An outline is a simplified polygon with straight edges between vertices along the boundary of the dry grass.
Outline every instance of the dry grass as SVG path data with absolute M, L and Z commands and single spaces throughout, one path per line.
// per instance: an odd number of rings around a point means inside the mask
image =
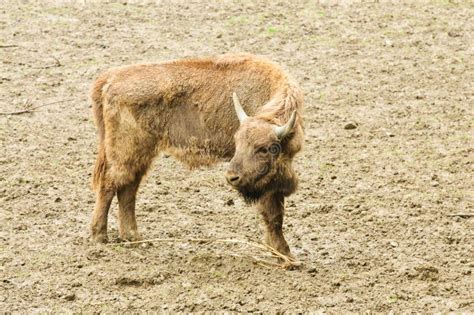
M 271 246 L 261 243 L 246 240 L 232 239 L 193 238 L 188 239 L 172 238 L 154 238 L 156 239 L 151 239 L 129 242 L 108 244 L 111 245 L 131 245 L 160 242 L 167 243 L 174 243 L 178 242 L 185 243 L 194 243 L 201 244 L 205 246 L 214 243 L 220 243 L 244 245 L 244 246 L 253 248 L 265 253 L 270 253 L 270 255 L 266 255 L 261 253 L 250 253 L 243 251 L 233 251 L 226 253 L 231 256 L 249 258 L 253 260 L 258 264 L 267 267 L 272 267 L 286 269 L 290 269 L 301 266 L 302 263 L 289 256 L 283 254 Z M 278 258 L 279 263 L 272 262 L 268 260 L 270 258 Z

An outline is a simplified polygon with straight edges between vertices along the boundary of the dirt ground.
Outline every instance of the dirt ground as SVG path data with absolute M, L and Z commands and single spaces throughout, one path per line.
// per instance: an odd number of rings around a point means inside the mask
M 473 188 L 474 56 L 474 5 L 467 2 L 431 1 L 415 4 L 370 4 L 336 5 L 298 1 L 269 3 L 186 1 L 123 1 L 119 3 L 58 1 L 8 1 L 0 4 L 0 111 L 16 111 L 27 105 L 50 104 L 33 113 L 0 116 L 0 309 L 4 311 L 43 312 L 108 312 L 133 310 L 182 311 L 228 310 L 245 312 L 310 311 L 337 313 L 344 311 L 474 312 L 474 217 L 449 215 L 474 212 Z M 287 201 L 285 232 L 292 251 L 304 265 L 295 271 L 261 267 L 243 254 L 258 254 L 254 248 L 223 244 L 156 243 L 128 248 L 118 244 L 115 201 L 108 228 L 112 245 L 93 245 L 88 242 L 90 216 L 95 199 L 89 182 L 96 152 L 96 132 L 87 98 L 89 87 L 97 73 L 112 66 L 242 51 L 264 55 L 282 64 L 303 87 L 306 97 L 306 146 L 294 163 L 300 176 L 300 190 Z M 137 205 L 139 228 L 144 238 L 226 238 L 259 241 L 262 235 L 256 210 L 244 203 L 224 181 L 225 162 L 210 169 L 190 171 L 170 157 L 159 157 L 140 191 Z

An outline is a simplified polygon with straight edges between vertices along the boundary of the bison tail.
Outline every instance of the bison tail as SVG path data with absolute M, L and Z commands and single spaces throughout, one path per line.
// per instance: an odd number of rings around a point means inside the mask
M 99 150 L 96 161 L 94 169 L 93 177 L 92 182 L 92 186 L 94 190 L 98 190 L 98 189 L 103 178 L 105 173 L 106 167 L 106 159 L 104 147 L 101 145 L 99 145 Z
M 92 183 L 92 187 L 95 191 L 99 188 L 105 174 L 107 165 L 106 160 L 107 162 L 104 139 L 105 141 L 105 126 L 103 116 L 103 99 L 102 94 L 103 88 L 107 81 L 106 77 L 102 76 L 97 79 L 93 86 L 91 94 L 92 107 L 94 119 L 98 130 L 99 141 L 98 144 L 98 152 L 93 174 Z

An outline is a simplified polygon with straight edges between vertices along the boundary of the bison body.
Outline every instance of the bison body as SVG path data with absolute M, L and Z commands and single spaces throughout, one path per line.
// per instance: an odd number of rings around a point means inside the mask
M 290 253 L 281 231 L 281 224 L 272 224 L 274 218 L 265 219 L 265 213 L 272 209 L 281 208 L 281 222 L 283 217 L 283 198 L 296 190 L 296 177 L 291 167 L 292 158 L 301 148 L 303 136 L 301 117 L 303 101 L 301 91 L 277 65 L 264 59 L 251 55 L 226 55 L 210 58 L 188 59 L 152 64 L 142 64 L 110 69 L 99 76 L 93 86 L 91 96 L 95 120 L 99 131 L 99 150 L 93 177 L 93 186 L 97 193 L 97 199 L 92 221 L 92 239 L 101 243 L 107 240 L 107 216 L 112 198 L 117 195 L 119 203 L 119 226 L 121 239 L 134 240 L 139 238 L 135 216 L 135 198 L 141 180 L 155 156 L 162 152 L 167 152 L 191 167 L 210 165 L 216 161 L 232 159 L 227 176 L 229 182 L 249 201 L 256 202 L 267 223 L 267 242 L 284 253 Z M 266 159 L 253 151 L 256 145 L 273 145 L 277 145 L 277 154 L 269 154 Z M 244 119 L 236 114 L 237 106 L 250 117 Z M 286 134 L 282 137 L 274 130 L 286 125 Z M 291 126 L 288 122 L 293 114 Z M 234 103 L 231 99 L 235 92 Z

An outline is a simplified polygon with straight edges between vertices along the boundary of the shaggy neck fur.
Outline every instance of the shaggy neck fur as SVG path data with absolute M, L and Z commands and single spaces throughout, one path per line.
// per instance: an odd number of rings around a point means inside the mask
M 281 192 L 284 196 L 288 196 L 296 191 L 298 184 L 298 180 L 296 175 L 291 167 L 291 161 L 286 161 L 277 163 L 275 175 L 271 176 L 271 180 L 262 184 L 247 185 L 239 188 L 238 189 L 239 194 L 243 197 L 245 202 L 249 204 L 252 204 L 257 202 L 268 193 Z

